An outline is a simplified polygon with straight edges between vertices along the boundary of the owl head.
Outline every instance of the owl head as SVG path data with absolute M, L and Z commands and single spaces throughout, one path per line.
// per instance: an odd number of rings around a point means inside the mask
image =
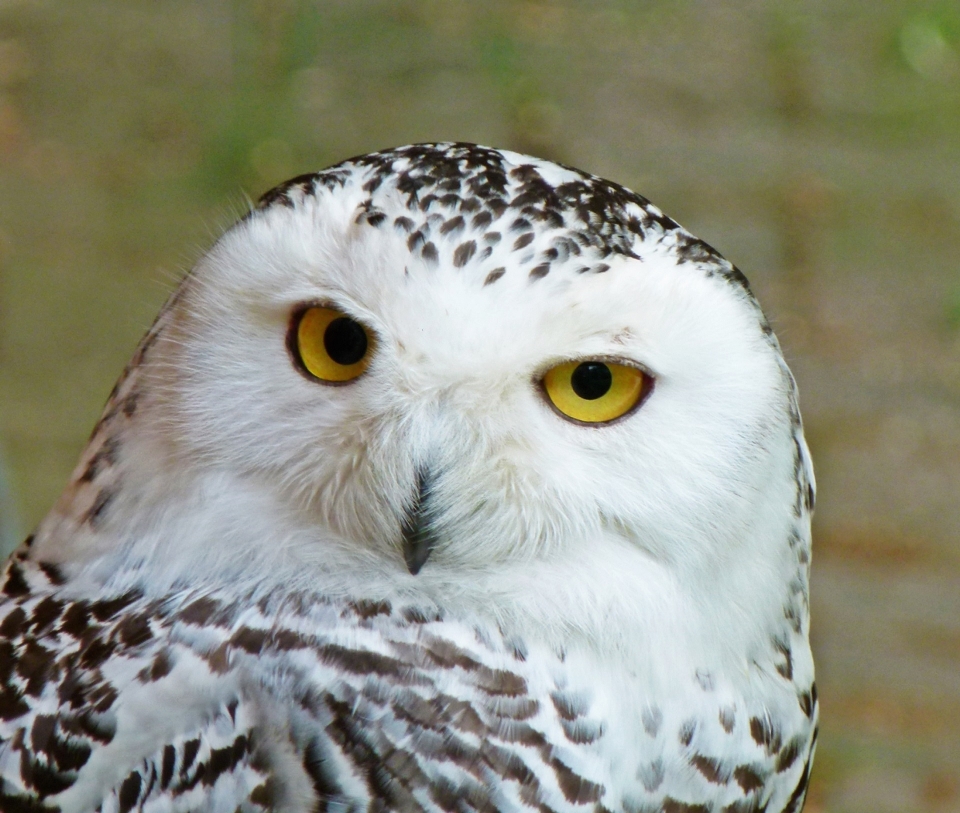
M 465 144 L 416 145 L 364 156 L 278 186 L 220 239 L 182 284 L 136 359 L 137 412 L 117 434 L 116 466 L 124 475 L 98 519 L 96 555 L 152 562 L 182 580 L 220 572 L 242 580 L 324 585 L 324 589 L 421 590 L 443 597 L 484 585 L 479 601 L 537 585 L 561 597 L 571 579 L 590 586 L 597 596 L 632 592 L 656 610 L 680 593 L 696 606 L 723 603 L 745 617 L 772 602 L 778 609 L 808 541 L 812 482 L 792 380 L 772 332 L 741 272 L 639 195 L 608 181 L 528 156 Z

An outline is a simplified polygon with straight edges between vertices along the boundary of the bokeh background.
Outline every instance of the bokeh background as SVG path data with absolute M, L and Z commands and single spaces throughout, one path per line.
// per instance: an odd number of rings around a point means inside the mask
M 4 0 L 0 5 L 0 457 L 0 544 L 9 544 L 40 519 L 60 490 L 114 380 L 178 276 L 256 196 L 281 180 L 372 149 L 425 140 L 470 140 L 554 158 L 624 183 L 645 195 L 745 270 L 774 324 L 797 378 L 820 487 L 813 578 L 814 637 L 822 702 L 822 728 L 808 811 L 960 811 L 960 4 L 919 0 L 696 0 L 557 2 L 314 0 L 109 0 Z

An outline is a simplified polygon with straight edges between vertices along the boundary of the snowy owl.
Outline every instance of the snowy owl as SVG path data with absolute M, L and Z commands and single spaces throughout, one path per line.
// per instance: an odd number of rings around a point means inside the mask
M 120 379 L 61 499 L 5 567 L 0 612 L 0 810 L 66 813 L 148 811 L 563 811 L 696 813 L 801 810 L 813 755 L 818 709 L 808 631 L 808 576 L 814 481 L 791 373 L 742 273 L 645 199 L 614 183 L 545 160 L 467 144 L 428 144 L 365 155 L 278 186 L 221 238 L 175 291 Z

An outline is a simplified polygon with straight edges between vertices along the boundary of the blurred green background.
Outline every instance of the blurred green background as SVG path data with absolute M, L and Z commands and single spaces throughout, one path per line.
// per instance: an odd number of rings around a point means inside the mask
M 820 486 L 813 577 L 814 637 L 822 702 L 822 729 L 808 811 L 960 811 L 960 4 L 917 0 L 530 2 L 267 0 L 188 2 L 7 0 L 0 5 L 0 449 L 8 476 L 0 479 L 0 524 L 11 539 L 36 523 L 58 494 L 114 380 L 178 276 L 256 196 L 281 180 L 372 149 L 425 140 L 471 140 L 560 160 L 624 183 L 645 195 L 744 269 L 772 319 L 797 377 Z

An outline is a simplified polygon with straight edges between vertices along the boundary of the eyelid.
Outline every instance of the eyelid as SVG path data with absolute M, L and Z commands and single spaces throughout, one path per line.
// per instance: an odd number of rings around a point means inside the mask
M 553 358 L 548 362 L 538 367 L 532 378 L 535 383 L 541 381 L 548 371 L 560 365 L 574 362 L 581 363 L 593 361 L 630 367 L 637 369 L 653 381 L 658 377 L 648 365 L 633 358 L 600 353 L 602 354 L 587 354 L 572 356 L 562 356 Z

